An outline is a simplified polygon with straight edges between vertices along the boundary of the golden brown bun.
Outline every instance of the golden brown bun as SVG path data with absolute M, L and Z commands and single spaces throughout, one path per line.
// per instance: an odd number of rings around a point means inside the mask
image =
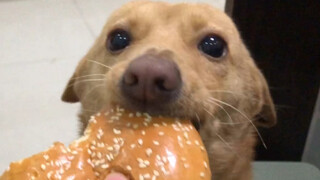
M 62 143 L 56 143 L 48 150 L 18 162 L 11 163 L 10 167 L 0 178 L 1 180 L 42 179 L 81 179 L 88 180 L 103 179 L 111 172 L 120 172 L 126 175 L 129 179 L 138 180 L 156 180 L 167 179 L 174 180 L 186 179 L 195 180 L 199 179 L 211 180 L 211 173 L 208 166 L 208 157 L 201 140 L 197 132 L 189 121 L 157 117 L 151 117 L 147 114 L 124 112 L 124 109 L 119 108 L 115 108 L 91 118 L 88 128 L 86 129 L 85 136 L 75 141 L 67 148 Z

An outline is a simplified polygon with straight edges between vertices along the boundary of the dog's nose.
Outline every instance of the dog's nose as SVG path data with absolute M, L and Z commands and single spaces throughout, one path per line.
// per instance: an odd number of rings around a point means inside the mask
M 155 56 L 156 55 L 144 55 L 132 61 L 124 73 L 123 78 L 121 84 L 121 88 L 124 95 L 132 100 L 145 105 L 157 104 L 162 103 L 166 103 L 170 102 L 178 97 L 180 93 L 182 82 L 180 72 L 177 65 L 171 60 Z

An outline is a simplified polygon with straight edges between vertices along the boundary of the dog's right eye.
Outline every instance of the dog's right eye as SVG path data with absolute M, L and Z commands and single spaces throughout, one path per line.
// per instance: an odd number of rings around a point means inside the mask
M 108 37 L 107 43 L 107 47 L 110 51 L 114 52 L 119 51 L 125 48 L 130 45 L 131 39 L 130 35 L 127 31 L 119 29 L 110 33 L 110 35 Z
M 224 40 L 218 36 L 214 35 L 209 35 L 205 37 L 200 41 L 200 42 L 198 46 L 199 49 L 206 54 L 212 57 L 213 58 L 220 58 L 224 56 L 226 51 L 226 44 Z

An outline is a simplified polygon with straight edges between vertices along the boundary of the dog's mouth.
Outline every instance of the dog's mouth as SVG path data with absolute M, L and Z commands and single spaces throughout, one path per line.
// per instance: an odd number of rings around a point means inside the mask
M 121 103 L 117 103 L 119 104 L 126 109 L 143 113 L 147 113 L 151 116 L 160 116 L 164 117 L 173 118 L 186 119 L 191 121 L 194 127 L 197 131 L 199 131 L 201 127 L 201 122 L 202 122 L 198 116 L 190 116 L 186 115 L 189 114 L 183 111 L 185 110 L 172 110 L 175 109 L 183 109 L 175 106 L 177 106 L 175 103 L 171 104 L 170 103 L 166 104 L 142 104 L 137 102 L 133 102 L 129 102 Z

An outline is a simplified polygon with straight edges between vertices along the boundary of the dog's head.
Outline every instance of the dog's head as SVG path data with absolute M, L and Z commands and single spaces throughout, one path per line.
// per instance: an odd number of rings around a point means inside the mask
M 267 84 L 263 76 L 256 66 L 240 37 L 239 33 L 230 18 L 222 12 L 204 4 L 171 4 L 159 2 L 141 1 L 135 1 L 127 4 L 112 14 L 92 48 L 81 61 L 69 82 L 62 98 L 65 102 L 81 102 L 84 111 L 95 113 L 108 104 L 115 103 L 131 109 L 169 116 L 183 117 L 203 122 L 208 121 L 221 129 L 226 125 L 246 124 L 250 126 L 254 124 L 266 127 L 276 124 L 276 117 L 274 108 Z M 253 120 L 255 116 L 263 117 L 258 120 Z

